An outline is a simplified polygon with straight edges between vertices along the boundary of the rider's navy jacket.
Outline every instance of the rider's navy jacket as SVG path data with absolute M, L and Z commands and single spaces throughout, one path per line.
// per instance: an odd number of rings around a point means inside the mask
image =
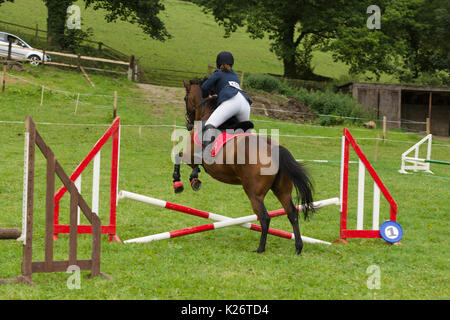
M 227 100 L 235 96 L 239 91 L 251 105 L 252 101 L 248 95 L 240 89 L 239 82 L 239 78 L 232 69 L 230 72 L 224 72 L 218 69 L 201 85 L 203 97 L 204 98 L 208 97 L 209 93 L 209 90 L 215 87 L 216 91 L 218 94 L 218 105 Z

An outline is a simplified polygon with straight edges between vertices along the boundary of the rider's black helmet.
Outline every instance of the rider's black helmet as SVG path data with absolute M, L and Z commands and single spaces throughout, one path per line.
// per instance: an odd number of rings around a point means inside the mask
M 219 69 L 221 65 L 225 65 L 226 64 L 230 65 L 232 67 L 234 63 L 234 59 L 232 54 L 230 52 L 224 51 L 222 52 L 220 52 L 217 56 L 216 63 L 217 69 Z

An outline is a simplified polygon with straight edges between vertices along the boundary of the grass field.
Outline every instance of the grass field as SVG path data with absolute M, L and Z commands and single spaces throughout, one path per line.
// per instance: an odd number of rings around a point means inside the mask
M 91 8 L 85 9 L 82 0 L 75 3 L 81 7 L 82 29 L 93 28 L 94 33 L 92 39 L 97 41 L 101 41 L 123 52 L 136 55 L 145 66 L 202 72 L 206 72 L 208 63 L 214 63 L 217 53 L 223 50 L 230 50 L 234 55 L 236 60 L 235 69 L 253 73 L 268 73 L 283 74 L 282 64 L 269 49 L 268 39 L 252 40 L 243 28 L 232 34 L 230 38 L 223 38 L 224 30 L 214 20 L 213 16 L 203 14 L 200 8 L 191 3 L 177 0 L 163 0 L 166 10 L 161 13 L 161 17 L 173 38 L 164 42 L 153 40 L 144 34 L 139 27 L 125 22 L 107 23 L 104 19 L 104 13 L 100 11 L 95 11 Z M 46 29 L 46 23 L 47 11 L 43 1 L 29 0 L 15 0 L 14 4 L 7 2 L 0 7 L 0 20 L 27 25 L 34 28 L 37 23 L 41 29 Z M 348 69 L 345 65 L 333 62 L 330 54 L 316 51 L 313 61 L 316 74 L 337 78 L 345 75 Z M 23 12 L 27 12 L 32 8 L 33 14 L 27 17 L 26 24 L 23 19 Z
M 295 254 L 293 241 L 268 236 L 267 252 L 260 254 L 252 252 L 257 246 L 260 234 L 240 228 L 228 228 L 153 243 L 130 245 L 108 242 L 105 235 L 102 239 L 102 270 L 114 277 L 114 282 L 101 278 L 88 279 L 89 272 L 82 272 L 81 290 L 68 290 L 67 283 L 70 273 L 36 274 L 32 277 L 38 286 L 0 285 L 0 299 L 338 299 L 449 299 L 449 269 L 450 173 L 448 167 L 432 165 L 433 175 L 418 173 L 404 176 L 398 173 L 401 153 L 420 139 L 418 135 L 389 131 L 386 143 L 379 143 L 378 158 L 375 162 L 375 140 L 364 138 L 375 138 L 381 131 L 350 127 L 350 130 L 398 204 L 399 209 L 398 220 L 405 232 L 401 246 L 390 246 L 380 239 L 350 239 L 348 246 L 335 244 L 331 246 L 305 244 L 301 258 Z M 0 95 L 0 153 L 0 227 L 18 227 L 21 223 L 24 118 L 27 113 L 38 123 L 37 128 L 67 172 L 71 173 L 112 121 L 112 92 L 118 90 L 118 113 L 121 118 L 122 128 L 119 188 L 181 204 L 234 217 L 251 214 L 250 204 L 241 187 L 222 184 L 201 173 L 202 189 L 196 193 L 189 189 L 178 195 L 173 194 L 171 177 L 173 166 L 169 158 L 172 145 L 170 127 L 150 127 L 155 124 L 185 124 L 181 90 L 173 103 L 148 103 L 145 92 L 126 80 L 91 75 L 96 87 L 92 89 L 79 72 L 65 72 L 46 67 L 11 73 L 34 83 L 69 92 L 106 96 L 82 96 L 75 115 L 75 94 L 45 91 L 43 103 L 41 107 L 41 87 L 15 79 L 8 79 L 6 92 Z M 280 143 L 286 146 L 296 158 L 339 160 L 342 127 L 317 127 L 275 121 L 271 122 L 255 121 L 258 129 L 279 129 L 281 135 L 295 135 L 299 137 L 280 137 Z M 119 201 L 117 221 L 121 240 L 207 223 L 202 219 L 156 208 L 128 200 Z M 329 241 L 339 237 L 339 207 L 321 209 L 309 222 L 300 221 L 301 234 Z M 43 260 L 43 248 L 45 193 L 45 161 L 39 154 L 36 163 L 34 260 Z M 339 196 L 339 163 L 306 163 L 314 180 L 316 200 Z M 0 241 L 0 279 L 20 274 L 22 245 L 14 240 Z M 103 153 L 100 218 L 106 218 L 109 144 Z M 350 226 L 355 226 L 357 167 L 350 164 Z M 434 139 L 433 159 L 450 160 L 450 142 Z M 372 264 L 380 268 L 381 289 L 369 290 L 366 283 L 370 276 L 366 271 Z M 55 247 L 55 259 L 67 259 L 68 236 L 61 236 Z M 371 220 L 372 182 L 366 177 L 367 227 Z M 80 258 L 89 258 L 90 236 L 79 236 Z M 272 219 L 271 227 L 292 231 L 285 217 Z M 269 210 L 281 208 L 274 196 L 270 193 L 264 202 Z M 82 187 L 90 204 L 89 169 Z M 188 186 L 189 168 L 182 166 L 183 182 Z M 387 204 L 383 203 L 381 220 L 388 219 Z M 62 205 L 67 215 L 68 202 L 66 198 Z M 262 117 L 253 117 L 254 120 L 269 120 Z M 86 124 L 104 124 L 104 126 L 90 126 Z M 353 152 L 350 160 L 357 160 Z

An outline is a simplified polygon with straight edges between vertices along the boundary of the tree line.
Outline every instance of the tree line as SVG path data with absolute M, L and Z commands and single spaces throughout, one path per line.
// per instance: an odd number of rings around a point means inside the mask
M 350 74 L 372 74 L 378 79 L 383 74 L 393 75 L 403 81 L 413 81 L 425 75 L 440 76 L 444 84 L 450 84 L 450 40 L 450 1 L 436 0 L 250 0 L 190 0 L 203 9 L 204 13 L 213 15 L 216 22 L 224 28 L 224 37 L 228 37 L 239 28 L 244 28 L 251 38 L 268 38 L 270 42 L 270 49 L 283 63 L 285 77 L 309 80 L 317 80 L 322 78 L 315 74 L 312 63 L 313 51 L 321 51 L 330 52 L 334 60 L 342 62 L 349 66 Z M 118 19 L 138 24 L 150 38 L 163 41 L 172 37 L 159 17 L 165 8 L 162 0 L 84 0 L 86 8 L 91 7 L 95 10 L 104 9 L 106 21 L 111 22 Z M 74 0 L 42 0 L 48 9 L 47 28 L 52 43 L 65 47 L 69 36 L 66 27 L 67 7 L 74 3 Z M 370 27 L 369 19 L 379 19 L 377 28 Z M 371 13 L 368 8 L 375 5 L 379 12 Z M 0 0 L 0 5 L 6 1 L 14 2 L 14 0 Z

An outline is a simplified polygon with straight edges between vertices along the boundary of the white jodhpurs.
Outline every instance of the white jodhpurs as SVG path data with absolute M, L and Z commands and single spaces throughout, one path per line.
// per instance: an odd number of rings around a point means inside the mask
M 206 121 L 205 125 L 212 125 L 217 128 L 227 120 L 235 115 L 239 122 L 248 121 L 250 117 L 250 106 L 248 102 L 242 94 L 239 91 L 234 97 L 221 103 L 211 115 L 207 121 Z

